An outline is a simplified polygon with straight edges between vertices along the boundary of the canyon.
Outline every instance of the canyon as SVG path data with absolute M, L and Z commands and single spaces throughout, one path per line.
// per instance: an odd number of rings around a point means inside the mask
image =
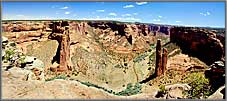
M 218 61 L 225 63 L 225 31 L 219 32 L 209 29 L 192 27 L 188 27 L 164 25 L 147 24 L 141 23 L 130 23 L 114 21 L 76 21 L 71 20 L 67 21 L 3 21 L 2 26 L 2 36 L 6 38 L 10 42 L 15 42 L 17 50 L 27 56 L 33 56 L 43 62 L 44 83 L 39 81 L 23 81 L 28 83 L 36 82 L 33 84 L 49 88 L 53 90 L 55 87 L 60 90 L 54 91 L 60 93 L 63 98 L 67 98 L 60 87 L 62 81 L 71 91 L 65 90 L 71 93 L 75 93 L 75 96 L 72 95 L 68 98 L 75 98 L 76 95 L 79 98 L 114 98 L 120 99 L 135 98 L 156 99 L 155 94 L 157 92 L 160 85 L 168 85 L 178 83 L 190 83 L 188 82 L 183 82 L 184 77 L 192 74 L 196 71 L 205 75 L 203 72 L 211 68 L 210 65 Z M 4 71 L 3 92 L 3 97 L 10 98 L 13 92 L 10 92 L 6 89 L 10 89 L 15 85 L 9 86 L 7 85 L 6 81 L 15 82 L 10 80 L 10 69 Z M 139 88 L 136 84 L 139 82 L 142 88 L 131 95 L 130 94 L 123 91 L 131 84 Z M 24 98 L 29 98 L 29 95 L 24 95 L 16 96 L 15 98 L 23 97 Z M 54 80 L 53 78 L 60 78 L 60 76 L 66 80 L 64 81 Z M 93 88 L 83 86 L 85 85 L 92 85 Z M 34 92 L 32 96 L 34 96 L 38 94 L 35 90 Z M 223 75 L 223 66 L 222 69 L 218 69 Z M 80 92 L 76 90 L 80 90 L 84 94 L 78 95 Z M 24 85 L 22 81 L 18 81 L 22 85 Z M 21 67 L 12 67 L 16 69 Z M 77 86 L 73 88 L 72 84 Z M 168 76 L 173 75 L 179 75 L 177 76 Z M 6 51 L 6 47 L 3 51 Z M 50 94 L 50 92 L 45 93 Z

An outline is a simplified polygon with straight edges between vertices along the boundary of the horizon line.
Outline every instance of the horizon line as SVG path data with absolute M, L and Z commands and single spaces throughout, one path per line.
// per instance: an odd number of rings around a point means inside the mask
M 97 19 L 25 19 L 21 20 L 23 19 L 20 20 L 16 19 L 18 20 L 14 19 L 16 20 L 11 19 L 7 19 L 7 20 L 6 19 L 2 19 L 2 21 L 49 21 L 48 20 L 52 21 L 50 20 L 54 21 L 59 20 L 60 21 L 61 20 L 76 21 L 112 21 L 117 22 L 130 23 L 134 23 L 149 24 L 163 25 L 170 26 L 175 26 L 190 27 L 203 27 L 218 28 L 224 28 L 225 30 L 225 25 L 224 27 L 218 26 L 203 26 L 189 25 L 183 25 L 169 24 L 165 24 L 161 23 L 163 24 L 157 23 L 149 23 L 148 21 L 148 23 L 136 21 L 130 21 L 132 22 L 128 21 L 124 21 L 112 20 L 107 20 L 103 19 L 105 20 Z

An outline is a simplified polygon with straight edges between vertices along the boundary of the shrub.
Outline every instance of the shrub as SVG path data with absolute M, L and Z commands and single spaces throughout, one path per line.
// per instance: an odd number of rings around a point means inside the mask
M 199 99 L 202 98 L 206 98 L 210 95 L 211 95 L 210 87 L 209 82 L 210 81 L 206 78 L 205 77 L 202 73 L 193 73 L 189 75 L 187 79 L 191 81 L 189 84 L 189 86 L 193 87 L 191 88 L 192 89 L 186 92 L 185 93 L 188 98 L 197 99 L 195 98 Z
M 165 89 L 165 85 L 161 85 L 163 84 L 159 85 L 159 90 L 156 96 L 154 97 L 161 98 L 159 97 L 164 97 L 164 96 L 167 92 Z
M 13 56 L 15 54 L 14 50 L 10 49 L 9 49 L 5 51 L 5 54 L 4 59 L 10 61 L 10 60 Z
M 20 65 L 21 64 L 27 63 L 25 61 L 25 56 L 21 57 L 20 57 L 18 61 Z
M 166 93 L 165 86 L 166 85 L 161 85 L 159 86 L 160 92 L 165 94 Z

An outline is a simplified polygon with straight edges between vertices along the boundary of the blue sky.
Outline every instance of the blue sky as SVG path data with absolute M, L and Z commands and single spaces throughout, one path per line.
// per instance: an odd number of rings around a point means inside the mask
M 225 2 L 2 2 L 2 16 L 3 20 L 28 20 L 32 19 L 36 20 L 37 19 L 64 19 L 87 20 L 112 20 L 132 22 L 140 22 L 160 24 L 181 25 L 190 26 L 194 26 L 225 27 Z

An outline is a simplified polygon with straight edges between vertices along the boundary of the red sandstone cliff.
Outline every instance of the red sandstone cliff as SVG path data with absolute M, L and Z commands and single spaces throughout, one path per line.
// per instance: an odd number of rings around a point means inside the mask
M 185 27 L 175 27 L 173 28 L 172 28 L 170 32 L 171 32 L 170 37 L 171 42 L 177 43 L 182 49 L 183 51 L 184 52 L 197 57 L 208 64 L 211 64 L 216 61 L 221 60 L 224 56 L 225 55 L 223 42 L 222 42 L 218 39 L 220 39 L 223 41 L 222 37 L 217 37 L 217 34 L 211 31 L 209 31 L 204 29 Z

